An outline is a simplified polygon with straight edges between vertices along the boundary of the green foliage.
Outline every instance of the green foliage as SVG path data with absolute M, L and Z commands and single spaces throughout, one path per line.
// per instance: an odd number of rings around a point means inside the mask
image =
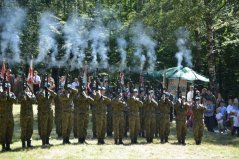
M 238 83 L 239 79 L 239 69 L 238 64 L 239 58 L 239 14 L 238 16 L 239 5 L 237 0 L 221 0 L 217 1 L 213 0 L 124 0 L 120 1 L 112 0 L 36 0 L 32 1 L 18 0 L 19 5 L 28 9 L 28 15 L 22 36 L 22 42 L 21 46 L 22 56 L 25 59 L 29 59 L 31 55 L 36 56 L 38 53 L 38 34 L 39 26 L 38 21 L 40 14 L 45 11 L 52 11 L 64 23 L 72 12 L 74 12 L 91 17 L 94 16 L 94 10 L 96 6 L 100 6 L 101 10 L 104 8 L 113 13 L 113 15 L 105 14 L 103 19 L 107 21 L 112 20 L 120 20 L 123 25 L 123 29 L 138 21 L 143 21 L 144 24 L 154 29 L 154 38 L 158 44 L 156 52 L 159 61 L 163 62 L 166 67 L 171 67 L 176 65 L 176 60 L 174 56 L 177 51 L 175 32 L 179 27 L 183 26 L 187 28 L 190 33 L 190 47 L 192 51 L 194 59 L 194 69 L 206 75 L 209 75 L 208 54 L 208 20 L 212 20 L 213 42 L 209 44 L 213 46 L 213 52 L 215 59 L 213 65 L 216 65 L 216 79 L 220 86 L 220 90 L 225 95 L 231 94 L 239 95 L 238 91 L 239 87 Z M 110 64 L 117 64 L 119 61 L 118 51 L 114 39 L 118 34 L 116 29 L 111 35 L 109 44 L 110 48 Z M 59 48 L 60 52 L 64 53 L 62 39 L 59 38 Z M 133 45 L 128 50 L 128 57 L 133 51 Z M 163 65 L 157 64 L 156 69 L 163 69 Z M 3 1 L 0 2 L 0 7 L 3 7 Z M 90 50 L 86 52 L 90 54 Z

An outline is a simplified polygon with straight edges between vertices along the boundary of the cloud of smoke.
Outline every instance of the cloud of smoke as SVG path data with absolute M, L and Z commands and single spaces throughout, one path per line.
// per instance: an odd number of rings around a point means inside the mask
M 148 65 L 147 71 L 150 72 L 154 70 L 156 60 L 155 50 L 156 44 L 149 34 L 146 29 L 142 24 L 143 23 L 136 23 L 131 29 L 131 31 L 133 35 L 133 43 L 136 48 L 136 51 L 134 52 L 134 56 L 138 59 L 140 60 L 140 70 L 138 71 L 142 71 L 144 67 L 146 59 L 146 57 L 144 54 L 143 49 L 147 50 L 146 51 L 147 56 L 148 60 Z
M 78 69 L 83 67 L 85 56 L 85 50 L 88 46 L 88 30 L 86 26 L 86 19 L 79 17 L 74 13 L 68 20 L 64 26 L 63 29 L 64 36 L 66 48 L 66 53 L 62 59 L 61 64 L 65 64 L 70 57 L 71 54 L 72 58 L 71 56 L 70 68 L 73 69 Z
M 5 1 L 5 7 L 1 10 L 0 23 L 2 30 L 0 37 L 1 37 L 1 58 L 5 58 L 9 61 L 7 62 L 19 63 L 20 61 L 20 46 L 21 42 L 20 35 L 22 31 L 22 29 L 26 16 L 26 10 L 22 8 L 18 8 L 13 5 L 17 3 L 14 1 Z M 8 48 L 12 53 L 12 55 L 11 55 L 7 52 Z
M 56 58 L 56 57 L 58 53 L 58 45 L 56 39 L 56 35 L 61 33 L 60 32 L 59 30 L 61 26 L 59 22 L 55 16 L 51 13 L 49 12 L 45 12 L 41 14 L 40 22 L 39 39 L 39 43 L 38 45 L 39 49 L 39 53 L 37 57 L 37 59 L 35 59 L 35 63 L 38 64 L 38 63 L 43 61 L 49 59 L 47 56 L 49 55 L 51 61 L 46 61 L 49 63 L 51 63 L 51 66 L 58 66 L 58 64 Z
M 181 27 L 177 30 L 176 34 L 177 38 L 177 42 L 176 44 L 179 50 L 176 54 L 175 57 L 176 57 L 178 62 L 177 65 L 179 68 L 183 66 L 182 65 L 183 59 L 185 59 L 185 61 L 187 65 L 187 66 L 192 67 L 192 59 L 191 50 L 187 48 L 188 41 L 189 37 L 189 34 L 186 28 L 182 27 Z

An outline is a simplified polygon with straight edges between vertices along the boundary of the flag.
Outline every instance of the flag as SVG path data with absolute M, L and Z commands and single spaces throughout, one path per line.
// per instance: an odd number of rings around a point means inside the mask
M 3 63 L 1 71 L 1 78 L 4 78 L 4 75 L 6 71 L 6 67 L 5 62 L 4 60 Z
M 8 81 L 10 81 L 10 76 L 11 72 L 10 69 L 7 69 L 6 76 L 6 81 L 10 82 Z
M 27 82 L 28 84 L 32 84 L 33 82 L 33 60 L 31 60 L 30 63 L 29 72 L 28 73 Z

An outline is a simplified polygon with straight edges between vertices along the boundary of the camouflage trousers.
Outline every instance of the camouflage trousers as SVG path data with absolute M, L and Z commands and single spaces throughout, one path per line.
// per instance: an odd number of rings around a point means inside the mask
M 155 133 L 156 127 L 156 117 L 153 115 L 147 115 L 149 116 L 145 116 L 144 124 L 145 123 L 146 138 L 153 138 Z
M 55 119 L 56 133 L 58 136 L 62 136 L 62 117 L 61 112 L 62 111 L 58 110 L 56 111 L 55 112 Z
M 113 125 L 114 139 L 121 139 L 123 138 L 124 130 L 124 116 L 122 115 L 113 115 Z
M 193 121 L 193 133 L 195 141 L 201 141 L 203 136 L 204 126 L 203 121 Z
M 105 137 L 106 129 L 107 119 L 106 114 L 101 114 L 97 113 L 95 114 L 96 120 L 96 134 L 98 139 L 104 139 Z
M 5 115 L 1 115 L 0 113 L 0 143 L 3 144 L 9 143 L 10 144 L 12 140 L 13 133 L 14 127 L 14 122 L 13 115 L 11 114 Z
M 176 126 L 177 138 L 179 141 L 184 140 L 185 140 L 187 132 L 187 128 L 186 121 L 184 120 L 176 120 Z
M 53 110 L 48 111 L 50 112 L 37 112 L 39 113 L 38 118 L 39 116 L 39 121 L 38 119 L 39 123 L 38 124 L 40 128 L 39 133 L 39 134 L 42 140 L 43 139 L 49 138 L 53 127 Z
M 73 112 L 62 112 L 62 135 L 63 139 L 68 138 L 69 138 L 72 130 L 73 124 Z
M 77 138 L 86 138 L 87 134 L 88 123 L 89 119 L 89 114 L 87 113 L 78 113 L 77 116 Z
M 159 131 L 160 135 L 160 138 L 163 139 L 167 138 L 169 136 L 170 132 L 170 120 L 169 115 L 167 115 L 161 114 L 160 117 L 160 133 Z
M 21 135 L 21 140 L 24 141 L 30 140 L 32 136 L 33 132 L 33 114 L 29 115 L 20 115 L 20 119 Z
M 137 138 L 138 135 L 140 130 L 140 119 L 139 115 L 129 115 L 129 130 L 131 139 L 133 139 Z

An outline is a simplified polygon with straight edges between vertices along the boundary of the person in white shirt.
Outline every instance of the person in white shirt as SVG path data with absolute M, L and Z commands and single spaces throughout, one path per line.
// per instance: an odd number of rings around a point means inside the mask
M 35 69 L 33 79 L 33 91 L 35 95 L 36 93 L 37 92 L 40 90 L 41 79 L 39 75 L 38 77 L 38 73 Z
M 224 133 L 223 117 L 223 114 L 221 112 L 221 108 L 220 107 L 216 109 L 217 114 L 216 115 L 216 119 L 218 124 L 218 128 L 220 133 Z
M 190 104 L 192 104 L 194 93 L 194 87 L 192 86 L 190 86 L 190 90 L 187 94 L 187 102 Z
M 233 104 L 234 109 L 233 109 L 231 113 L 233 117 L 233 125 L 231 133 L 231 135 L 235 135 L 235 132 L 237 132 L 237 136 L 239 137 L 239 115 L 238 104 L 238 100 L 239 99 L 235 98 Z
M 72 82 L 71 87 L 75 89 L 79 86 L 79 82 L 77 78 L 75 78 L 73 84 Z

